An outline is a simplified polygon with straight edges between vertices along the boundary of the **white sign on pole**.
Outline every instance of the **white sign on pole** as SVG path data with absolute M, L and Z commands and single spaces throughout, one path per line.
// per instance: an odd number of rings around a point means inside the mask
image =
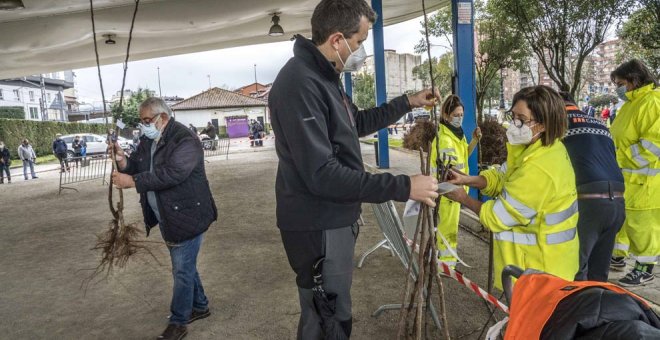
M 472 4 L 469 2 L 459 2 L 457 4 L 457 8 L 458 18 L 457 20 L 458 24 L 471 24 L 472 20 Z

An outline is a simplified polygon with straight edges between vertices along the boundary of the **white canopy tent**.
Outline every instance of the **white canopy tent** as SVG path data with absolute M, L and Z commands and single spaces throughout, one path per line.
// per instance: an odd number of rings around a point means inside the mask
M 131 48 L 130 61 L 181 54 L 287 40 L 295 34 L 310 36 L 310 19 L 314 8 L 320 0 L 244 0 L 240 1 L 212 0 L 142 0 L 136 20 Z M 95 62 L 89 4 L 88 0 L 23 0 L 24 9 L 10 10 L 0 10 L 0 79 L 93 66 Z M 94 0 L 95 18 L 101 64 L 124 62 L 129 29 L 135 2 L 131 0 Z M 422 0 L 382 0 L 384 25 L 389 25 L 412 19 L 422 15 Z M 271 14 L 279 11 L 280 23 L 286 33 L 282 36 L 272 37 L 267 34 L 271 25 Z M 427 0 L 427 8 L 429 12 L 448 5 L 450 0 Z M 113 34 L 116 44 L 105 44 L 104 34 Z

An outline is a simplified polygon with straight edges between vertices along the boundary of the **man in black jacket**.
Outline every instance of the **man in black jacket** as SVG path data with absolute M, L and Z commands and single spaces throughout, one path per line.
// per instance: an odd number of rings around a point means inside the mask
M 578 109 L 570 93 L 559 92 L 565 102 L 568 115 L 568 127 L 567 134 L 563 140 L 575 171 L 578 200 L 579 218 L 577 227 L 580 244 L 580 268 L 575 277 L 575 281 L 596 281 L 607 282 L 610 264 L 610 260 L 615 243 L 615 238 L 625 221 L 625 204 L 623 196 L 624 189 L 623 176 L 616 160 L 615 147 L 608 129 L 600 119 L 589 116 Z M 621 259 L 620 263 L 625 267 L 625 262 Z
M 158 339 L 182 339 L 187 333 L 186 324 L 210 315 L 207 299 L 196 267 L 196 261 L 204 233 L 213 221 L 217 220 L 217 211 L 205 173 L 202 147 L 199 140 L 190 129 L 171 119 L 171 111 L 162 99 L 152 97 L 145 100 L 140 106 L 141 129 L 144 134 L 136 152 L 127 159 L 119 146 L 115 146 L 120 172 L 114 172 L 112 178 L 114 184 L 121 189 L 135 187 L 139 195 L 148 235 L 151 228 L 158 224 L 171 256 L 174 285 L 169 325 Z
M 301 314 L 298 329 L 298 339 L 319 339 L 322 335 L 319 317 L 312 301 L 312 265 L 321 257 L 325 258 L 322 269 L 323 286 L 327 292 L 337 294 L 335 319 L 339 320 L 346 335 L 350 336 L 352 319 L 350 293 L 354 247 L 358 232 L 358 221 L 362 202 L 379 203 L 390 200 L 403 201 L 414 199 L 433 206 L 433 200 L 436 196 L 437 182 L 434 178 L 420 175 L 411 177 L 386 174 L 371 174 L 364 171 L 358 137 L 367 135 L 396 122 L 399 118 L 413 108 L 432 104 L 432 92 L 427 90 L 408 96 L 401 96 L 380 107 L 366 110 L 358 110 L 343 91 L 339 78 L 340 72 L 353 71 L 363 64 L 365 54 L 362 45 L 367 38 L 370 23 L 375 22 L 375 13 L 364 0 L 322 0 L 317 6 L 312 17 L 312 41 L 297 35 L 294 47 L 294 55 L 280 71 L 270 92 L 269 103 L 279 163 L 276 181 L 277 222 L 289 262 L 296 275 L 301 307 Z

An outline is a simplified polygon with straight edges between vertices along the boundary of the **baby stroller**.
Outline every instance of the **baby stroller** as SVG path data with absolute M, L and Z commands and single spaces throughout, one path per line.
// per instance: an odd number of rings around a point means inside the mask
M 630 339 L 641 340 L 660 339 L 660 320 L 645 300 L 630 292 L 611 283 L 588 281 L 570 282 L 546 273 L 534 270 L 523 270 L 514 266 L 506 266 L 501 275 L 506 297 L 510 304 L 510 315 L 503 339 L 573 339 L 580 340 L 613 339 Z M 506 320 L 491 328 L 487 339 L 496 339 Z M 517 281 L 513 287 L 513 278 L 517 278 Z

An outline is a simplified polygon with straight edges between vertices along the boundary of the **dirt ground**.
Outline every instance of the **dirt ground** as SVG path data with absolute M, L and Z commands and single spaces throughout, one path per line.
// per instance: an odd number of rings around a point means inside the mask
M 164 244 L 154 244 L 154 252 L 160 264 L 147 255 L 134 258 L 125 269 L 117 271 L 107 279 L 89 286 L 86 295 L 80 284 L 98 263 L 99 254 L 90 250 L 98 234 L 106 229 L 110 216 L 107 205 L 107 188 L 98 181 L 74 185 L 80 192 L 67 191 L 57 196 L 57 182 L 54 178 L 21 182 L 0 186 L 0 335 L 2 339 L 154 339 L 166 326 L 172 286 L 169 258 Z M 219 218 L 206 233 L 198 265 L 213 315 L 190 325 L 188 339 L 294 339 L 299 312 L 295 280 L 284 253 L 276 224 L 274 187 L 277 158 L 272 148 L 258 152 L 230 155 L 229 160 L 220 159 L 207 162 L 208 176 L 219 211 Z M 398 311 L 387 311 L 377 319 L 370 315 L 380 305 L 400 302 L 405 273 L 399 260 L 381 248 L 367 259 L 363 268 L 355 270 L 353 285 L 353 339 L 391 339 L 395 337 Z M 485 304 L 466 289 L 451 281 L 445 286 L 452 339 L 476 339 L 488 316 Z M 464 270 L 466 275 L 481 285 L 485 284 L 487 249 L 479 239 L 461 231 L 459 249 L 465 260 L 474 267 Z M 362 228 L 356 250 L 356 257 L 382 239 L 370 206 L 366 203 L 363 208 L 366 225 Z M 125 194 L 127 202 L 126 215 L 128 221 L 142 221 L 135 190 L 127 190 Z M 148 240 L 162 241 L 156 227 Z

